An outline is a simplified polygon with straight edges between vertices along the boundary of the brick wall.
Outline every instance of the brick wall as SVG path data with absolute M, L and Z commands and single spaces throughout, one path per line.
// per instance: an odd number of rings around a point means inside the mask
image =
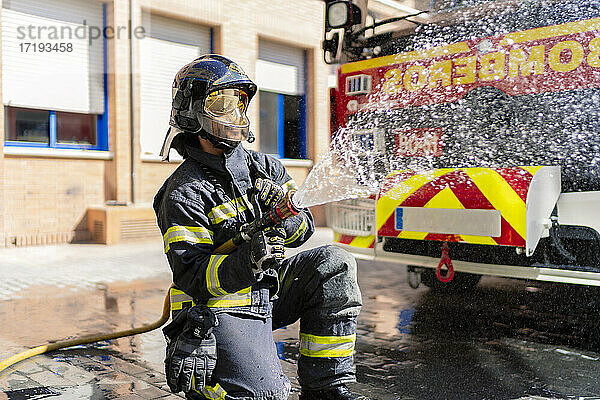
M 65 242 L 73 239 L 88 240 L 85 216 L 89 204 L 104 204 L 104 184 L 103 179 L 106 162 L 97 160 L 51 159 L 12 156 L 4 158 L 4 175 L 3 186 L 5 215 L 4 246 Z

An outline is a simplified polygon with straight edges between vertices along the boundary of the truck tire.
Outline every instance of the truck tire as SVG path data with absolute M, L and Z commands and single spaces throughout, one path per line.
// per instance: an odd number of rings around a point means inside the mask
M 421 283 L 428 287 L 433 291 L 439 293 L 455 293 L 464 292 L 472 289 L 477 285 L 481 278 L 481 275 L 461 272 L 455 272 L 454 277 L 450 282 L 445 283 L 437 279 L 435 269 L 430 269 L 428 268 L 421 273 Z

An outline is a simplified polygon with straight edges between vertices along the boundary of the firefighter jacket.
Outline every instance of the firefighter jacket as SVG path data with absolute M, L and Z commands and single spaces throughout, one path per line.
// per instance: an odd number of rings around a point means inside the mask
M 206 304 L 217 312 L 226 310 L 257 315 L 270 316 L 271 307 L 270 298 L 276 293 L 278 283 L 277 274 L 273 269 L 256 276 L 252 272 L 249 251 L 249 244 L 245 243 L 229 254 L 213 254 L 214 250 L 235 235 L 243 224 L 253 221 L 261 212 L 260 207 L 253 200 L 253 185 L 257 178 L 271 179 L 287 190 L 295 188 L 295 184 L 279 161 L 271 156 L 248 150 L 239 145 L 231 152 L 222 156 L 213 155 L 192 147 L 187 148 L 189 156 L 165 182 L 156 195 L 153 205 L 164 241 L 164 247 L 177 289 L 171 291 L 172 310 L 181 309 L 186 294 L 192 297 L 195 304 Z M 306 241 L 314 231 L 313 218 L 309 210 L 305 210 L 282 223 L 286 233 L 285 246 L 297 247 Z M 177 295 L 183 297 L 178 301 Z

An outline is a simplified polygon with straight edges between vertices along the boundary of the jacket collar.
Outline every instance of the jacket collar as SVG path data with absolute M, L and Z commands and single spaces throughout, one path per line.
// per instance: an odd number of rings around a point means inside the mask
M 187 152 L 193 160 L 206 167 L 218 174 L 227 174 L 233 179 L 233 183 L 238 187 L 242 194 L 246 192 L 248 187 L 252 185 L 250 175 L 248 154 L 244 147 L 240 144 L 232 151 L 226 154 L 219 156 L 205 152 L 196 147 L 186 147 Z

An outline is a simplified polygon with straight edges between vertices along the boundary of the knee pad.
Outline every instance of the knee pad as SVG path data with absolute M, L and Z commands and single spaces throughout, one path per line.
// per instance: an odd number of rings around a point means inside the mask
M 217 364 L 213 374 L 213 381 L 219 383 L 227 392 L 229 398 L 256 398 L 274 400 L 287 399 L 291 388 L 290 380 L 283 373 L 272 334 L 272 323 L 271 318 L 262 318 L 244 314 L 222 313 L 218 314 L 219 324 L 214 330 L 217 343 Z

